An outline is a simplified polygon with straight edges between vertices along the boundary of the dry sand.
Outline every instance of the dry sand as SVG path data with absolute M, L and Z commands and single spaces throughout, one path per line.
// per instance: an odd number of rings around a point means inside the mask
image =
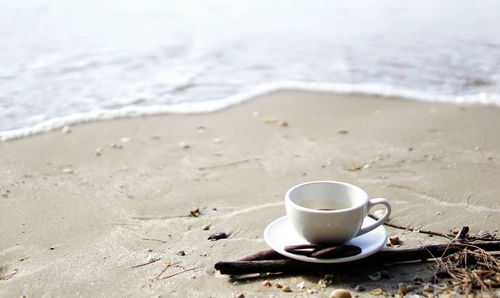
M 414 275 L 427 275 L 426 266 L 399 266 L 387 268 L 394 277 L 380 281 L 371 281 L 366 275 L 381 268 L 335 275 L 335 283 L 324 290 L 316 284 L 322 275 L 281 275 L 269 278 L 272 283 L 280 282 L 290 286 L 294 292 L 285 294 L 275 287 L 263 287 L 260 279 L 235 281 L 212 270 L 218 260 L 231 260 L 267 248 L 262 236 L 263 230 L 271 221 L 284 214 L 283 195 L 289 187 L 302 182 L 314 180 L 337 180 L 349 182 L 365 188 L 371 197 L 386 197 L 393 205 L 392 219 L 404 225 L 446 232 L 464 225 L 471 226 L 471 234 L 483 230 L 498 232 L 500 203 L 500 108 L 488 106 L 461 106 L 376 97 L 294 92 L 278 92 L 217 113 L 194 115 L 166 115 L 96 122 L 72 127 L 71 133 L 53 132 L 0 144 L 0 230 L 0 297 L 85 296 L 152 296 L 229 297 L 243 293 L 245 297 L 307 295 L 294 287 L 303 280 L 308 288 L 319 290 L 316 296 L 326 296 L 335 288 L 362 285 L 368 290 L 379 288 L 392 293 L 399 282 L 411 280 Z M 400 235 L 404 248 L 445 241 L 420 234 L 387 228 L 390 235 Z M 165 268 L 162 277 L 190 268 L 196 269 L 163 280 L 149 281 Z M 207 237 L 216 232 L 230 233 L 229 239 L 208 242 Z M 158 262 L 135 268 L 130 267 L 147 262 L 149 258 L 160 258 Z M 188 216 L 196 207 L 202 212 L 198 217 Z M 162 262 L 179 263 L 168 268 Z

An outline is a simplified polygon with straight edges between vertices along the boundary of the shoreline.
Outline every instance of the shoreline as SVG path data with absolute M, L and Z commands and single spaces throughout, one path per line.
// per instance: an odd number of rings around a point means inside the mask
M 500 126 L 500 108 L 480 105 L 461 106 L 380 97 L 296 91 L 280 91 L 226 109 L 206 114 L 169 114 L 99 121 L 73 126 L 70 133 L 55 131 L 0 143 L 0 168 L 4 177 L 0 182 L 0 201 L 2 236 L 0 243 L 0 276 L 14 275 L 0 282 L 0 296 L 151 296 L 155 295 L 174 296 L 233 296 L 241 293 L 248 297 L 267 295 L 290 296 L 278 289 L 263 287 L 260 279 L 236 282 L 213 271 L 216 261 L 233 260 L 257 251 L 267 249 L 262 234 L 266 225 L 284 214 L 283 196 L 288 188 L 305 181 L 322 180 L 344 181 L 363 187 L 371 197 L 383 197 L 389 200 L 393 208 L 391 219 L 408 226 L 445 232 L 468 224 L 473 235 L 483 230 L 498 234 L 498 223 L 494 214 L 499 214 L 500 140 L 495 130 Z M 394 278 L 373 282 L 367 276 L 373 272 L 370 268 L 338 277 L 336 283 L 325 289 L 317 285 L 320 276 L 313 274 L 269 277 L 272 281 L 289 285 L 296 295 L 308 296 L 306 292 L 299 292 L 296 285 L 304 281 L 307 288 L 316 289 L 319 297 L 327 297 L 334 288 L 347 288 L 353 292 L 353 285 L 361 284 L 368 290 L 379 288 L 388 293 L 395 293 L 394 287 L 418 273 L 427 279 L 429 273 L 427 264 L 388 267 Z M 399 235 L 403 242 L 402 249 L 444 241 L 435 237 L 386 228 L 390 236 Z M 187 272 L 164 280 L 150 281 L 166 267 L 166 275 L 193 268 Z M 227 232 L 230 238 L 216 241 L 206 239 L 215 232 Z M 149 265 L 131 268 L 152 259 L 160 259 Z M 368 291 L 355 294 L 367 297 Z
M 82 124 L 97 121 L 145 116 L 169 114 L 187 114 L 210 113 L 230 108 L 234 106 L 248 102 L 260 97 L 279 92 L 316 92 L 336 95 L 369 96 L 429 102 L 444 103 L 459 105 L 482 105 L 496 107 L 500 107 L 500 99 L 495 95 L 473 94 L 459 96 L 447 95 L 431 95 L 408 89 L 369 83 L 354 84 L 319 82 L 285 81 L 259 85 L 247 91 L 228 96 L 222 99 L 202 102 L 190 102 L 177 104 L 144 106 L 126 106 L 119 109 L 102 109 L 52 118 L 28 127 L 0 131 L 0 142 L 27 137 L 60 129 L 65 126 Z

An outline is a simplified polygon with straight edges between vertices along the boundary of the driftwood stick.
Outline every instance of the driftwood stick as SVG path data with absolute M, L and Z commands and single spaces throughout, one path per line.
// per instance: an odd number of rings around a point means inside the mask
M 384 225 L 398 229 L 425 234 L 442 237 L 448 239 L 453 240 L 456 236 L 455 234 L 449 233 L 448 234 L 444 233 L 427 230 L 424 230 L 402 225 L 397 224 L 391 221 L 385 221 Z M 496 237 L 480 237 L 467 235 L 464 240 L 475 241 L 500 241 L 500 238 Z M 379 218 L 371 214 L 367 215 L 376 220 Z
M 462 242 L 466 240 L 468 232 L 469 232 L 469 227 L 467 226 L 463 226 L 459 232 L 458 232 L 453 240 L 453 242 Z
M 268 259 L 244 258 L 245 259 L 253 259 L 248 261 L 219 262 L 215 264 L 215 268 L 223 274 L 235 275 L 256 273 L 279 272 L 300 272 L 324 270 L 333 270 L 347 267 L 352 268 L 358 266 L 370 266 L 384 264 L 391 264 L 425 260 L 452 254 L 463 248 L 467 247 L 471 248 L 478 247 L 488 251 L 500 251 L 500 241 L 496 242 L 488 242 L 468 244 L 457 243 L 434 245 L 430 245 L 418 248 L 410 249 L 384 250 L 378 252 L 371 256 L 359 261 L 344 263 L 328 264 L 308 263 L 287 258 L 267 260 Z M 268 251 L 258 253 L 262 256 L 269 254 L 274 255 Z M 253 256 L 259 255 L 255 253 Z
M 265 260 L 269 260 L 286 259 L 286 257 L 280 254 L 273 250 L 268 250 L 264 251 L 261 251 L 247 256 L 238 260 L 239 261 L 252 261 Z
M 423 230 L 397 224 L 390 221 L 385 221 L 384 225 L 398 229 L 409 231 L 413 232 L 416 231 L 419 233 L 437 236 L 449 239 L 453 239 L 454 235 L 437 232 L 428 230 Z M 375 216 L 370 214 L 368 216 L 375 220 L 379 219 Z

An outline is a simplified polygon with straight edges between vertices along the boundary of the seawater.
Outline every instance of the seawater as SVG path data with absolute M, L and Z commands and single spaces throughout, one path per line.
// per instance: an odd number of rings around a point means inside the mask
M 500 18 L 496 15 L 500 8 L 500 1 L 436 1 L 364 0 L 342 1 L 228 1 L 92 0 L 82 1 L 40 0 L 12 1 L 0 0 L 0 139 L 7 140 L 57 128 L 67 124 L 119 117 L 161 113 L 192 113 L 218 110 L 275 90 L 288 89 L 398 96 L 417 100 L 500 105 Z

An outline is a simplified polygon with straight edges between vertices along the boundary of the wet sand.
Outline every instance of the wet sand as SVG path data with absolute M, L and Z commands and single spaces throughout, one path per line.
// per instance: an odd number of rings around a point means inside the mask
M 385 197 L 393 206 L 392 220 L 407 226 L 445 232 L 468 224 L 473 234 L 483 230 L 498 234 L 500 163 L 500 108 L 475 105 L 462 106 L 387 98 L 284 91 L 268 95 L 220 112 L 194 115 L 165 115 L 95 122 L 72 127 L 69 133 L 53 132 L 0 144 L 0 224 L 2 235 L 0 241 L 0 296 L 154 296 L 227 297 L 243 294 L 247 297 L 292 295 L 277 288 L 261 286 L 262 278 L 236 281 L 213 271 L 213 265 L 219 260 L 232 260 L 267 248 L 262 235 L 264 228 L 275 219 L 285 214 L 283 196 L 289 187 L 302 182 L 316 180 L 338 180 L 355 184 L 365 189 L 371 197 Z M 295 286 L 304 280 L 306 288 L 317 290 L 316 296 L 327 296 L 335 288 L 349 288 L 361 283 L 367 290 L 382 288 L 385 292 L 394 293 L 399 282 L 407 282 L 416 275 L 429 276 L 427 265 L 389 267 L 392 278 L 372 282 L 367 275 L 381 268 L 336 275 L 335 283 L 325 289 L 318 285 L 321 274 L 296 274 L 264 277 L 274 283 L 279 282 L 290 286 L 296 296 L 312 296 L 305 291 L 299 291 Z M 388 228 L 389 235 L 399 235 L 405 248 L 446 241 L 435 237 Z M 230 238 L 216 241 L 206 239 L 215 232 L 227 232 Z M 152 280 L 164 269 L 161 277 L 192 269 L 167 279 Z M 148 265 L 130 268 L 157 259 Z

